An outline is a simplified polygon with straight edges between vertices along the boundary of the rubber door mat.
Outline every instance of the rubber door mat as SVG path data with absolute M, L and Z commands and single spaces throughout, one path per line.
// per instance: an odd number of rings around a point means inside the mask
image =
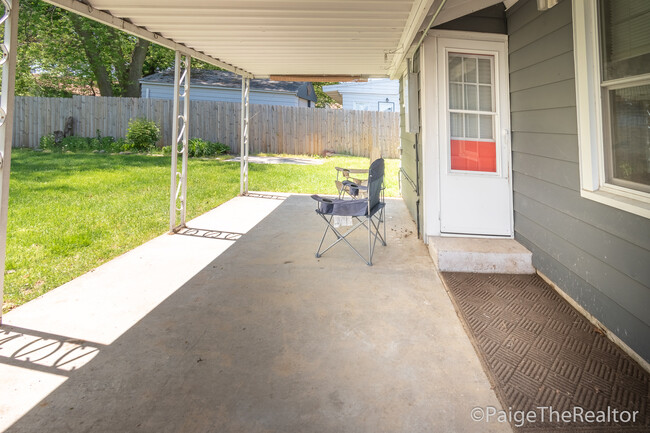
M 649 432 L 650 428 L 649 374 L 617 346 L 608 339 L 543 280 L 538 275 L 522 275 L 442 273 L 452 299 L 501 402 L 508 419 L 517 431 L 630 431 Z

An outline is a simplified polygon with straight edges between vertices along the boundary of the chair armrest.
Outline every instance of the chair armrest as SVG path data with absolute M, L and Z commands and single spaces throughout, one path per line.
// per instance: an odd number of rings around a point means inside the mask
M 367 214 L 368 210 L 368 199 L 355 199 L 351 200 L 337 199 L 332 199 L 315 195 L 310 196 L 315 200 L 319 202 L 319 206 L 316 210 L 317 213 L 324 215 L 353 216 L 362 216 Z

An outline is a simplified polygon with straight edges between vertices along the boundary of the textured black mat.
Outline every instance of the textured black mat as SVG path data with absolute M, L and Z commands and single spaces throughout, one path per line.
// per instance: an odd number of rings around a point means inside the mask
M 533 411 L 538 415 L 534 422 L 511 422 L 517 431 L 601 431 L 650 432 L 650 375 L 571 306 L 537 275 L 521 275 L 442 273 L 450 293 L 501 402 L 506 410 Z M 560 418 L 562 411 L 579 412 L 584 411 L 582 421 L 572 415 L 568 423 Z M 625 422 L 624 410 L 631 414 L 637 410 L 636 421 Z M 584 419 L 590 410 L 594 412 L 595 419 Z M 551 416 L 551 407 L 558 413 Z M 596 421 L 608 415 L 604 422 Z

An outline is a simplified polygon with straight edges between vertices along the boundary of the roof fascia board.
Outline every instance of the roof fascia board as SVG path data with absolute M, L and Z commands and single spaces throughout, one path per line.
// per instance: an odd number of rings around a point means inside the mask
M 241 92 L 241 87 L 237 88 L 226 87 L 216 86 L 201 84 L 193 84 L 190 86 L 194 89 L 196 88 L 216 90 L 225 90 L 232 91 Z M 273 94 L 290 95 L 297 96 L 297 92 L 278 90 L 269 90 L 255 89 L 251 87 L 250 89 L 250 93 L 266 93 Z M 147 81 L 139 80 L 140 84 L 151 86 L 172 87 L 175 85 L 172 83 L 164 83 Z
M 428 14 L 436 0 L 415 0 L 412 7 L 397 48 L 397 51 L 393 57 L 389 71 L 392 72 L 388 75 L 394 76 L 394 72 L 398 69 L 403 62 L 406 56 L 408 51 Z
M 110 26 L 170 49 L 181 52 L 194 58 L 219 67 L 248 78 L 254 78 L 254 75 L 247 71 L 198 51 L 137 26 L 123 19 L 116 17 L 105 11 L 99 10 L 77 0 L 43 0 L 46 2 L 79 15 Z

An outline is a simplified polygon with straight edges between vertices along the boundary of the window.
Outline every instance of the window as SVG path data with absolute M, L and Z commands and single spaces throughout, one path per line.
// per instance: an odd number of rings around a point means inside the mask
M 642 0 L 601 0 L 597 2 L 573 2 L 575 59 L 582 196 L 650 218 L 650 30 L 650 2 Z
M 493 74 L 493 57 L 489 56 L 448 53 L 448 60 L 449 100 L 448 105 L 450 140 L 450 170 L 488 172 L 497 173 L 497 153 L 494 126 L 496 114 L 495 107 L 495 98 Z

